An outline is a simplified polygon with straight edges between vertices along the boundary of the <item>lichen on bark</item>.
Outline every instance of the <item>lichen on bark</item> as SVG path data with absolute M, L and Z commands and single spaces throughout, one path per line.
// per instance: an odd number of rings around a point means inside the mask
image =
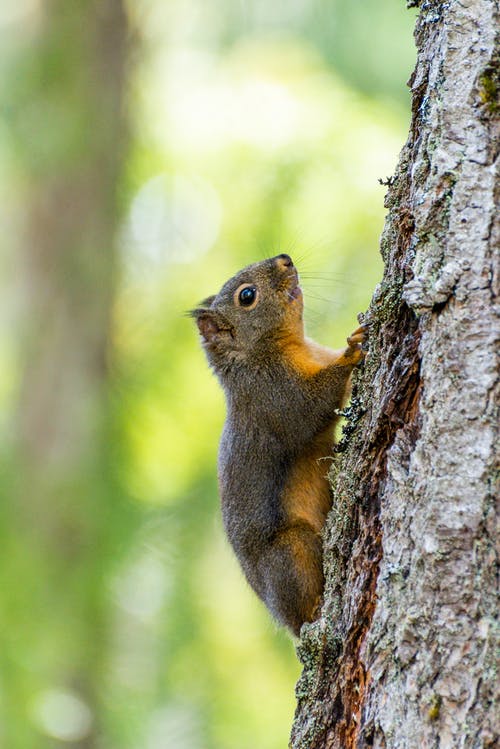
M 335 463 L 334 506 L 325 530 L 325 601 L 319 621 L 305 627 L 298 651 L 305 667 L 297 688 L 298 706 L 290 744 L 295 749 L 367 747 L 490 747 L 499 740 L 494 705 L 495 571 L 494 518 L 495 445 L 498 437 L 498 264 L 494 262 L 500 233 L 495 207 L 499 122 L 485 79 L 493 80 L 497 53 L 498 4 L 492 0 L 436 2 L 421 2 L 415 34 L 419 56 L 411 79 L 412 107 L 410 131 L 386 198 L 388 215 L 380 245 L 386 269 L 365 317 L 370 327 L 370 351 L 363 370 L 355 377 L 352 410 L 357 422 Z

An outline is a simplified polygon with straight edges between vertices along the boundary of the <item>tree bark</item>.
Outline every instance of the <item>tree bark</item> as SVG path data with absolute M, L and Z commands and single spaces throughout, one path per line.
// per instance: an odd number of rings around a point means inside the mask
M 366 316 L 370 329 L 370 351 L 363 371 L 355 379 L 346 436 L 338 448 L 333 484 L 334 504 L 325 533 L 325 598 L 320 620 L 304 628 L 298 651 L 305 667 L 297 687 L 298 705 L 290 743 L 293 749 L 462 747 L 473 748 L 498 746 L 498 724 L 494 706 L 495 578 L 496 563 L 494 510 L 498 424 L 498 263 L 494 261 L 500 233 L 495 207 L 498 140 L 498 3 L 493 0 L 421 1 L 415 36 L 419 55 L 410 83 L 413 95 L 411 128 L 386 198 L 388 213 L 381 244 L 386 270 Z

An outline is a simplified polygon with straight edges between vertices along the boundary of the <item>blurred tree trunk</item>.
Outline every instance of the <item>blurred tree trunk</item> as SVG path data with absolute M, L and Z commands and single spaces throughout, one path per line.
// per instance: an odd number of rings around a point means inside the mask
M 90 710 L 91 720 L 76 720 L 69 742 L 74 746 L 94 746 L 98 725 L 96 686 L 104 639 L 102 598 L 105 557 L 104 534 L 109 515 L 104 448 L 108 419 L 106 396 L 110 319 L 115 277 L 115 236 L 117 225 L 117 185 L 128 134 L 123 109 L 127 45 L 127 24 L 122 0 L 42 2 L 18 64 L 10 111 L 25 185 L 25 232 L 22 264 L 24 317 L 19 332 L 22 378 L 14 431 L 17 473 L 11 497 L 11 522 L 18 534 L 8 553 L 18 589 L 12 592 L 12 605 L 31 613 L 20 654 L 13 632 L 6 647 L 12 659 L 6 700 L 13 695 L 5 720 L 6 747 L 40 746 L 40 734 L 29 721 L 29 705 L 39 705 L 44 689 L 71 690 Z M 56 738 L 57 719 L 55 726 L 44 729 Z
M 50 480 L 50 472 L 81 470 L 82 459 L 94 452 L 106 372 L 106 355 L 115 266 L 116 192 L 126 139 L 122 106 L 126 41 L 125 18 L 121 0 L 95 0 L 91 2 L 47 3 L 32 59 L 37 68 L 32 106 L 37 116 L 24 124 L 32 139 L 28 152 L 34 161 L 27 165 L 30 179 L 25 262 L 29 324 L 20 411 L 20 436 L 25 459 Z M 37 497 L 30 497 L 30 508 Z
M 388 216 L 381 243 L 386 270 L 368 311 L 371 332 L 370 355 L 354 387 L 347 444 L 342 445 L 333 482 L 335 501 L 326 532 L 325 562 L 327 583 L 321 620 L 306 628 L 298 650 L 305 667 L 297 687 L 298 703 L 291 744 L 295 749 L 461 747 L 474 748 L 499 746 L 493 696 L 496 687 L 494 661 L 495 571 L 494 519 L 495 443 L 498 427 L 498 268 L 499 226 L 495 203 L 499 100 L 498 57 L 494 36 L 498 27 L 498 4 L 492 0 L 466 2 L 431 0 L 421 4 L 416 30 L 418 60 L 411 81 L 413 100 L 410 132 L 387 195 Z

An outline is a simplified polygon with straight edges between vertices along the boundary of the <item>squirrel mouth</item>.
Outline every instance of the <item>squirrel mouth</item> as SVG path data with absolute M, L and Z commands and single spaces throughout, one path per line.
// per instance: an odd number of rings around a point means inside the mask
M 299 277 L 296 268 L 292 267 L 282 282 L 281 288 L 285 293 L 287 301 L 291 304 L 302 299 L 303 294 L 299 284 Z

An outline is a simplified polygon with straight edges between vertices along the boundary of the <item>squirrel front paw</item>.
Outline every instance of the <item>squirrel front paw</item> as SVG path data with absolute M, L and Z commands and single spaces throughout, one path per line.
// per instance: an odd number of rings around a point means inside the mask
M 368 331 L 367 327 L 362 325 L 353 332 L 347 339 L 348 346 L 344 354 L 346 358 L 350 359 L 354 366 L 360 363 L 366 356 L 366 352 L 363 348 L 363 344 L 368 340 Z
M 355 330 L 347 339 L 347 343 L 351 346 L 357 344 L 362 344 L 366 342 L 368 338 L 368 328 L 362 325 Z

